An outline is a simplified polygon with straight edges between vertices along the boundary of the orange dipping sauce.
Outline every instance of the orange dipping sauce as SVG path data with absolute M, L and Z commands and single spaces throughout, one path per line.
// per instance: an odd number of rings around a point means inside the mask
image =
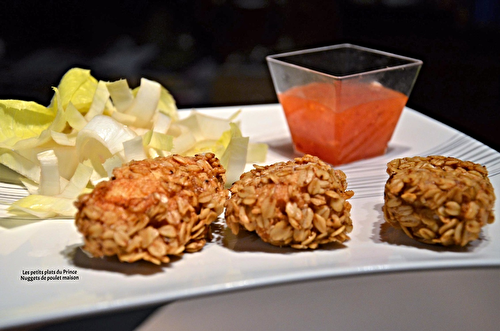
M 338 165 L 384 154 L 408 97 L 402 93 L 386 88 L 377 83 L 372 84 L 347 81 L 339 81 L 334 84 L 330 83 L 313 83 L 293 88 L 277 95 L 284 110 L 295 148 L 299 152 L 312 154 L 333 165 Z

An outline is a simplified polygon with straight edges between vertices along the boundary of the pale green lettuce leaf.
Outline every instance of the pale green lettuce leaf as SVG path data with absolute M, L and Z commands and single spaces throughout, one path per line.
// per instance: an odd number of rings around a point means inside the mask
M 29 195 L 11 204 L 8 209 L 12 212 L 15 213 L 20 211 L 40 218 L 46 218 L 58 216 L 74 217 L 77 210 L 74 204 L 74 199 L 68 199 L 54 196 L 36 195 Z
M 29 193 L 30 194 L 38 194 L 39 185 L 33 181 L 32 181 L 25 177 L 21 177 L 23 178 L 20 178 L 21 183 L 23 184 Z
M 248 145 L 249 141 L 249 137 L 243 137 L 239 128 L 235 123 L 230 123 L 230 139 L 224 152 L 222 156 L 219 157 L 222 165 L 226 168 L 226 180 L 227 178 L 226 186 L 230 186 L 233 183 L 239 179 L 244 170 L 246 164 Z
M 124 113 L 132 104 L 134 100 L 134 97 L 126 79 L 121 79 L 114 82 L 107 83 L 107 88 L 109 92 L 117 111 Z
M 152 148 L 163 151 L 171 151 L 173 147 L 173 137 L 169 135 L 160 133 L 152 130 L 146 133 L 143 137 L 143 143 L 145 147 Z
M 92 168 L 85 165 L 81 163 L 79 163 L 75 172 L 73 176 L 58 196 L 58 197 L 62 198 L 71 199 L 76 199 L 80 194 L 84 193 L 86 187 L 91 177 L 93 170 Z
M 186 127 L 190 130 L 191 134 L 195 137 L 197 141 L 209 139 L 218 140 L 222 134 L 226 131 L 230 129 L 229 125 L 230 121 L 227 119 L 212 116 L 201 113 L 196 111 L 192 111 L 189 116 L 176 122 L 178 124 Z
M 98 161 L 102 164 L 105 160 L 115 154 L 123 152 L 123 142 L 132 139 L 137 136 L 132 130 L 112 118 L 105 115 L 96 115 L 78 134 L 76 140 L 76 147 L 80 162 L 86 159 L 94 159 Z
M 167 132 L 173 120 L 169 116 L 159 112 L 156 116 L 154 121 L 153 130 L 154 131 L 163 134 Z
M 162 86 L 161 89 L 160 99 L 158 105 L 158 110 L 162 113 L 168 115 L 171 119 L 175 121 L 178 120 L 178 116 L 177 107 L 175 101 L 175 100 L 168 90 Z
M 69 105 L 70 101 L 80 113 L 86 113 L 89 109 L 93 101 L 95 92 L 97 88 L 98 81 L 91 75 L 89 70 L 78 68 L 72 68 L 62 78 L 58 86 L 61 96 L 61 104 L 64 109 Z
M 18 153 L 14 151 L 8 150 L 0 150 L 0 163 L 31 180 L 38 183 L 40 179 L 40 168 L 39 163 L 23 156 Z
M 123 165 L 123 158 L 119 155 L 117 154 L 109 158 L 103 163 L 103 167 L 105 170 L 108 178 L 112 176 L 112 172 L 114 169 Z M 93 182 L 95 181 L 95 177 L 92 181 Z
M 178 114 L 178 110 L 176 105 L 175 100 L 168 90 L 165 87 L 161 86 L 160 100 L 159 100 L 157 108 L 158 111 L 169 116 L 173 121 L 177 121 L 179 119 Z M 134 89 L 133 88 L 132 93 L 134 97 L 137 96 L 138 90 L 139 92 L 140 87 L 138 87 Z
M 85 120 L 89 121 L 95 116 L 103 114 L 106 107 L 106 105 L 109 100 L 110 94 L 108 90 L 105 82 L 99 81 L 96 89 L 94 94 L 92 103 L 88 111 L 85 116 Z
M 159 83 L 143 78 L 142 77 L 140 86 L 135 98 L 133 102 L 129 108 L 125 110 L 125 113 L 136 117 L 135 126 L 143 128 L 150 128 L 152 125 L 152 121 L 156 111 L 160 99 L 161 91 L 161 86 Z
M 173 123 L 168 129 L 167 134 L 173 136 L 173 146 L 172 151 L 173 153 L 182 154 L 186 153 L 189 150 L 195 145 L 197 141 L 195 137 L 188 127 L 181 125 L 177 123 Z
M 78 111 L 74 105 L 70 102 L 67 106 L 65 110 L 66 119 L 68 123 L 75 131 L 79 131 L 83 129 L 88 122 L 82 114 Z
M 266 158 L 268 150 L 268 145 L 265 143 L 250 143 L 249 142 L 246 162 L 249 163 L 264 163 L 266 160 Z
M 34 102 L 30 102 L 15 100 L 0 100 L 0 148 L 13 148 L 18 142 L 33 138 L 38 138 L 42 132 L 50 127 L 56 115 L 54 109 L 45 107 Z
M 55 95 L 49 108 L 55 113 L 55 117 L 48 127 L 41 132 L 38 137 L 31 137 L 21 140 L 17 141 L 12 148 L 14 150 L 34 148 L 35 147 L 40 146 L 49 142 L 52 140 L 52 132 L 62 132 L 66 128 L 67 124 L 65 113 L 61 105 L 60 95 L 58 89 L 54 87 Z
M 111 113 L 111 117 L 120 123 L 129 126 L 134 126 L 136 121 L 136 116 L 127 114 L 118 111 Z
M 78 132 L 74 131 L 69 133 L 68 134 L 59 132 L 51 131 L 51 136 L 54 141 L 58 144 L 62 146 L 75 146 L 76 144 L 76 137 Z
M 138 136 L 134 138 L 123 142 L 124 152 L 124 160 L 125 162 L 129 162 L 133 160 L 142 160 L 147 158 L 143 142 L 143 137 L 139 136 Z

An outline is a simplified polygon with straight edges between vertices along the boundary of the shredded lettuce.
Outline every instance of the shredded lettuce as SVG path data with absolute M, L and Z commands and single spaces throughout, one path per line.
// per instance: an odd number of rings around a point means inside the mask
M 236 112 L 227 118 L 220 118 L 193 111 L 187 117 L 180 119 L 174 99 L 168 90 L 155 81 L 142 78 L 139 86 L 132 90 L 125 79 L 109 82 L 99 81 L 92 76 L 89 70 L 74 67 L 63 76 L 58 86 L 53 88 L 54 95 L 48 107 L 33 102 L 14 100 L 0 100 L 0 163 L 22 175 L 21 181 L 26 187 L 30 195 L 12 204 L 9 210 L 14 213 L 27 213 L 40 218 L 59 216 L 72 217 L 76 211 L 73 203 L 78 195 L 89 190 L 99 182 L 108 179 L 112 174 L 113 169 L 128 161 L 169 155 L 175 153 L 186 155 L 214 152 L 225 168 L 229 185 L 240 177 L 247 162 L 264 162 L 268 145 L 250 143 L 249 138 L 243 136 L 236 121 L 240 111 Z

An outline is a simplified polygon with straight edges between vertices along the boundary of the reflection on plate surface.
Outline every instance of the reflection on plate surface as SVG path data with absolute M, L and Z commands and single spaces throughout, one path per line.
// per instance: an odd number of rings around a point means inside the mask
M 123 264 L 112 258 L 101 259 L 89 258 L 80 249 L 82 240 L 72 220 L 62 219 L 43 220 L 17 219 L 8 216 L 6 209 L 8 202 L 27 193 L 18 184 L 14 175 L 4 168 L 0 169 L 0 262 L 2 268 L 0 274 L 0 328 L 44 321 L 148 304 L 155 304 L 198 295 L 284 282 L 361 273 L 454 267 L 500 266 L 500 226 L 496 222 L 483 229 L 480 239 L 465 248 L 452 248 L 436 247 L 414 242 L 399 231 L 386 226 L 382 216 L 383 190 L 387 176 L 385 172 L 387 162 L 396 157 L 439 154 L 465 159 L 487 165 L 493 185 L 498 193 L 500 186 L 500 154 L 486 146 L 455 130 L 406 108 L 386 154 L 382 156 L 337 167 L 347 173 L 349 186 L 356 194 L 351 200 L 354 229 L 347 243 L 327 245 L 315 251 L 299 251 L 288 248 L 278 248 L 262 242 L 256 235 L 243 232 L 236 236 L 224 227 L 224 222 L 220 218 L 212 227 L 212 240 L 199 252 L 185 255 L 172 261 L 169 265 L 159 267 L 145 262 Z M 237 109 L 242 108 L 241 121 L 243 134 L 249 136 L 252 141 L 269 143 L 268 163 L 287 160 L 295 157 L 286 123 L 279 105 L 214 108 L 199 110 L 219 116 L 227 116 Z M 58 271 L 74 273 L 78 278 L 71 280 L 27 280 L 21 276 L 26 273 L 57 273 Z M 495 210 L 500 210 L 497 199 Z

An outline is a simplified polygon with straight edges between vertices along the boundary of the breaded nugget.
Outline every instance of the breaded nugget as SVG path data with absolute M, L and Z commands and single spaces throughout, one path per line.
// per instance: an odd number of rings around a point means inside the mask
M 493 187 L 490 182 L 486 167 L 469 161 L 463 161 L 452 157 L 436 156 L 412 157 L 392 160 L 388 163 L 387 172 L 390 176 L 385 186 L 384 196 L 385 202 L 383 208 L 384 216 L 387 222 L 396 228 L 400 228 L 410 237 L 428 244 L 440 244 L 446 246 L 456 245 L 463 246 L 478 238 L 482 227 L 494 221 L 493 209 L 495 198 Z
M 131 162 L 113 170 L 113 179 L 99 183 L 91 193 L 81 195 L 75 203 L 78 210 L 75 221 L 78 229 L 83 235 L 85 243 L 83 249 L 95 257 L 118 255 L 119 261 L 132 262 L 143 259 L 157 264 L 170 262 L 168 255 L 181 255 L 184 251 L 189 252 L 199 251 L 205 244 L 209 226 L 223 210 L 225 201 L 228 196 L 228 190 L 224 189 L 225 181 L 225 170 L 213 153 L 191 157 L 177 155 Z
M 234 234 L 238 233 L 241 226 L 249 231 L 255 231 L 260 237 L 264 241 L 277 246 L 289 246 L 299 249 L 316 249 L 318 245 L 334 242 L 343 242 L 349 239 L 348 233 L 352 231 L 352 222 L 350 216 L 351 204 L 346 200 L 352 197 L 354 193 L 346 190 L 347 186 L 346 177 L 342 171 L 334 169 L 316 157 L 306 155 L 293 161 L 282 162 L 267 166 L 256 166 L 249 172 L 245 173 L 231 187 L 231 197 L 226 203 L 225 219 Z

